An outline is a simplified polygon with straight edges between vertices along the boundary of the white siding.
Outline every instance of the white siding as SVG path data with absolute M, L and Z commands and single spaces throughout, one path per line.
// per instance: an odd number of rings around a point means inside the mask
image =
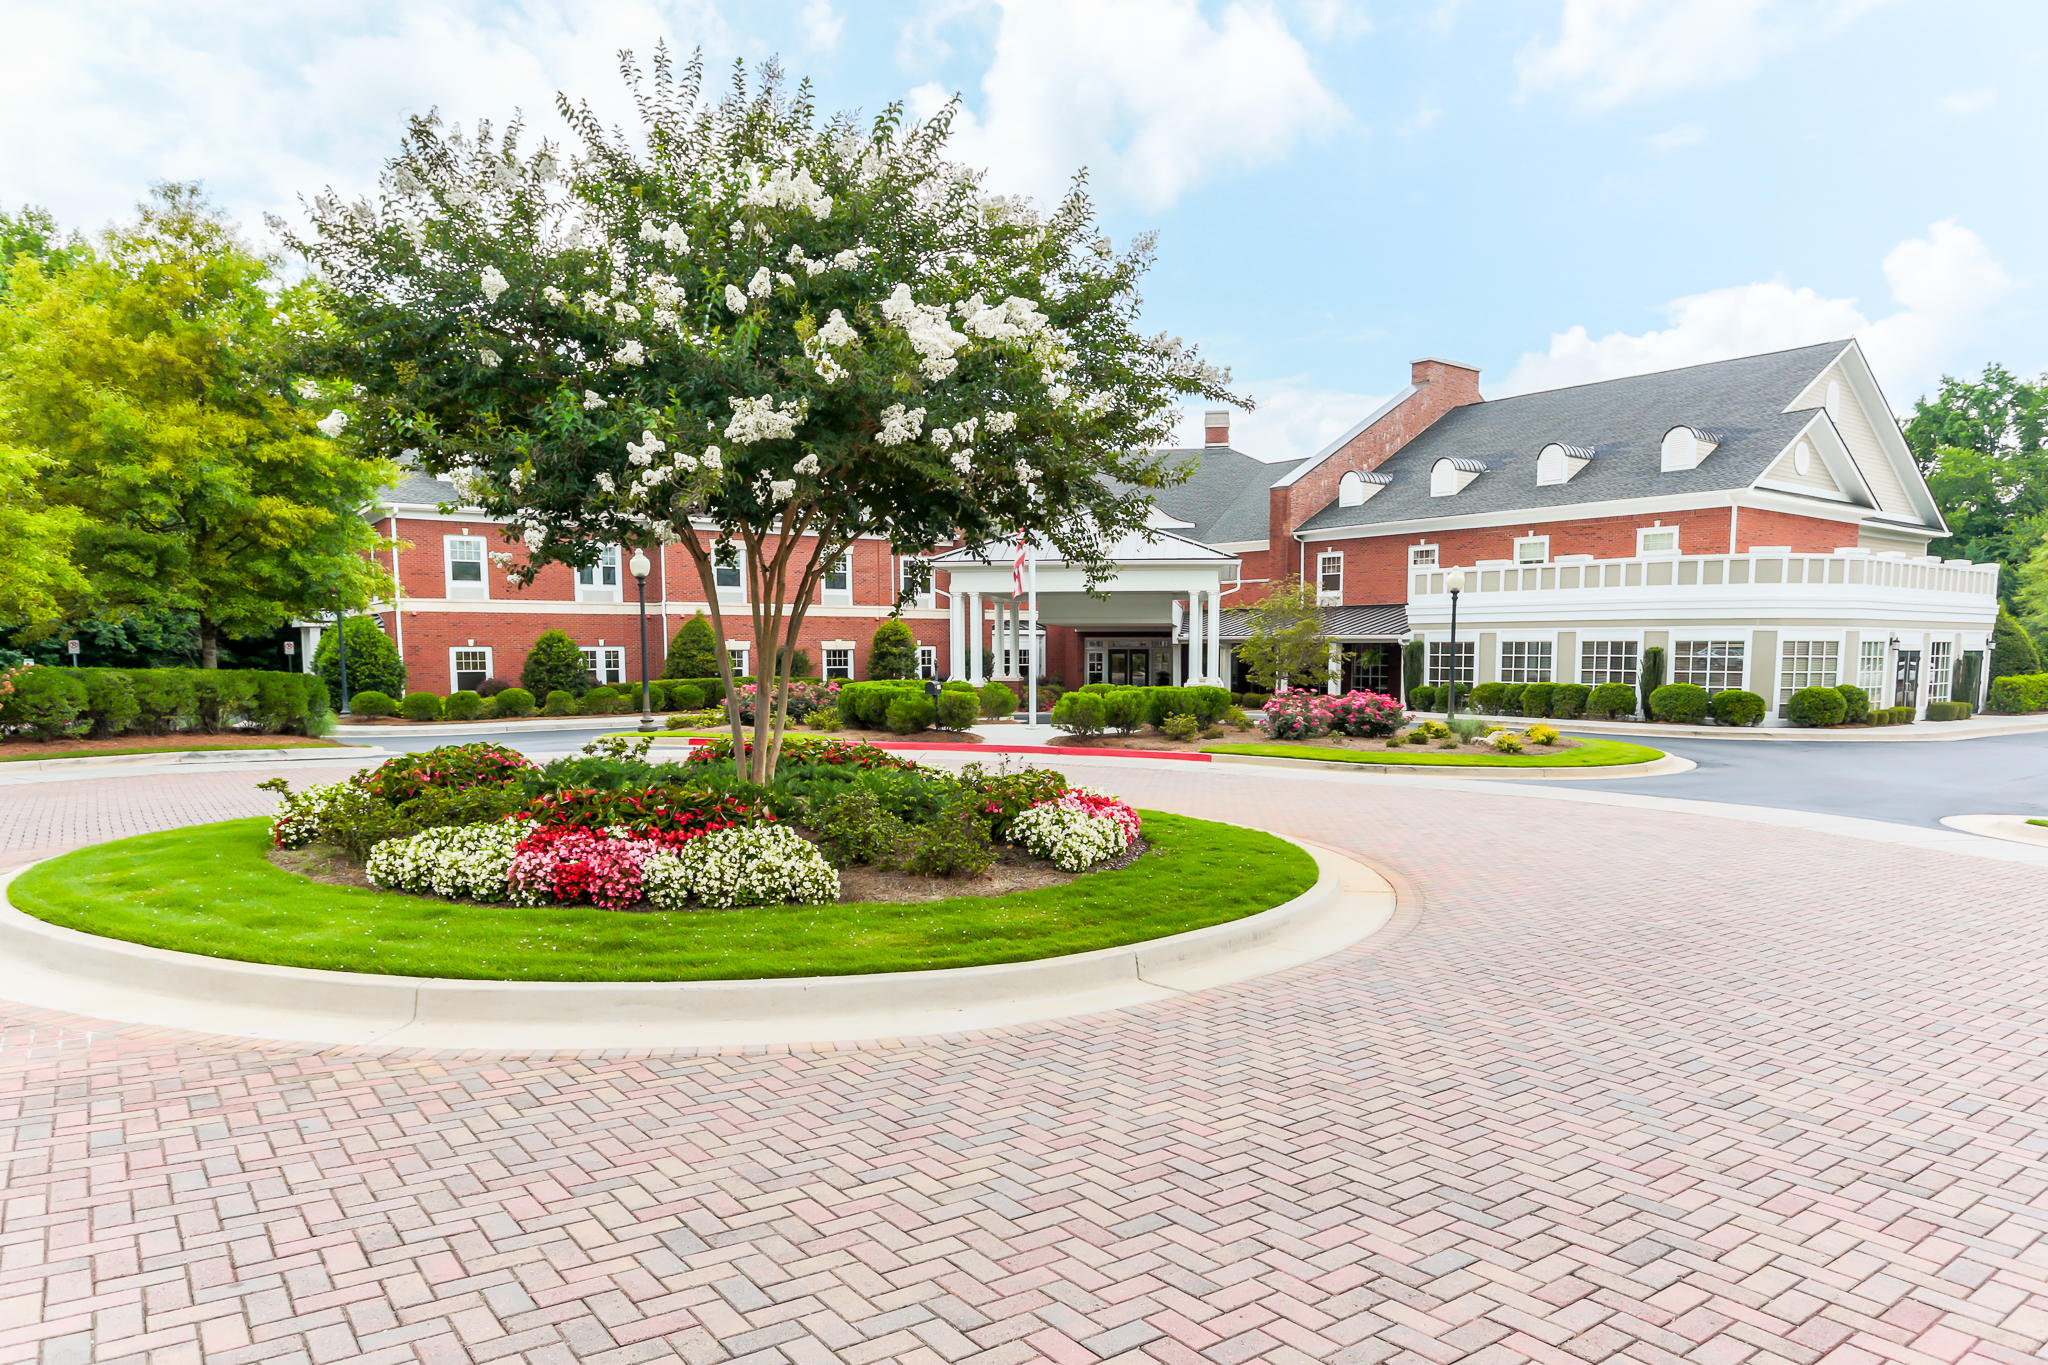
M 1838 362 L 1823 371 L 1792 406 L 1796 408 L 1822 408 L 1830 381 L 1841 384 L 1843 403 L 1835 424 L 1856 465 L 1875 495 L 1879 509 L 1891 514 L 1912 517 L 1918 515 L 1896 470 L 1882 449 L 1870 415 L 1864 409 L 1844 369 Z M 1881 420 L 1890 420 L 1888 415 L 1880 414 Z

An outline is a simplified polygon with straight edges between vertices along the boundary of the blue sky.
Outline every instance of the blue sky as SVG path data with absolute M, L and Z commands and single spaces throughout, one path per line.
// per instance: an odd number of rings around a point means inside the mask
M 1113 235 L 1158 230 L 1161 262 L 1146 291 L 1150 323 L 1202 343 L 1261 407 L 1237 422 L 1237 446 L 1266 459 L 1308 453 L 1405 383 L 1407 361 L 1430 354 L 1478 365 L 1489 396 L 1857 334 L 1895 405 L 1992 359 L 2032 374 L 2048 365 L 2041 279 L 2048 266 L 2048 189 L 2038 171 L 2048 122 L 2048 6 L 2031 0 L 1918 3 L 1896 0 L 1431 0 L 1407 5 L 1336 0 L 798 0 L 481 4 L 434 0 L 379 4 L 3 0 L 0 17 L 20 54 L 0 95 L 0 204 L 40 203 L 87 229 L 120 217 L 154 178 L 197 178 L 250 225 L 325 184 L 349 194 L 368 187 L 408 110 L 503 118 L 516 106 L 546 130 L 556 88 L 619 108 L 614 52 L 664 38 L 721 62 L 777 54 L 833 107 L 964 99 L 958 151 L 1000 187 L 1047 193 L 1086 163 Z

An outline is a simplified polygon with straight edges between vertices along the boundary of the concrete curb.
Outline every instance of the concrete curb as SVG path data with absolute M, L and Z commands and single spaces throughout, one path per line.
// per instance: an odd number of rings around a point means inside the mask
M 2048 827 L 2030 823 L 2030 817 L 2019 815 L 1976 814 L 1944 816 L 1940 822 L 1944 826 L 1969 834 L 2039 847 L 2048 847 Z
M 1549 718 L 1546 722 L 1574 732 L 1610 737 L 1651 737 L 1784 742 L 1881 743 L 1946 742 L 2048 731 L 2048 714 L 2010 717 L 1981 715 L 1959 722 L 1916 721 L 1913 725 L 1839 730 L 1785 726 L 1753 727 L 1679 724 L 1655 722 L 1621 722 L 1582 718 L 1565 721 Z M 1485 717 L 1508 724 L 1537 718 Z M 1420 718 L 1442 718 L 1443 712 L 1414 712 Z
M 269 749 L 251 748 L 231 748 L 197 751 L 168 751 L 20 761 L 0 765 L 0 782 L 17 773 L 40 773 L 73 771 L 80 767 L 127 766 L 169 767 L 279 760 L 298 762 L 356 759 L 383 752 L 371 746 L 345 745 L 335 747 L 313 746 Z
M 523 719 L 515 718 L 484 722 L 409 722 L 402 724 L 373 726 L 338 722 L 331 734 L 340 738 L 369 738 L 392 735 L 429 733 L 454 736 L 497 735 L 529 731 L 537 733 L 588 729 L 617 730 L 622 724 L 637 720 L 637 711 L 617 715 Z
M 164 950 L 62 928 L 0 904 L 0 996 L 34 1006 L 149 1026 L 295 1042 L 521 1052 L 609 1048 L 848 1042 L 986 1029 L 1143 1004 L 1300 965 L 1348 946 L 1385 925 L 1397 907 L 1389 880 L 1360 861 L 1320 846 L 1300 843 L 1319 864 L 1317 884 L 1291 901 L 1240 920 L 1151 941 L 1036 961 L 934 971 L 722 982 L 534 983 L 400 977 L 279 967 Z
M 1668 754 L 1650 762 L 1587 768 L 1489 768 L 1467 765 L 1392 764 L 1229 754 L 1207 755 L 1217 764 L 1236 764 L 1298 769 L 1306 768 L 1393 777 L 1455 778 L 1464 780 L 1507 781 L 1610 780 L 1670 775 L 1692 770 L 1698 765 L 1691 760 Z

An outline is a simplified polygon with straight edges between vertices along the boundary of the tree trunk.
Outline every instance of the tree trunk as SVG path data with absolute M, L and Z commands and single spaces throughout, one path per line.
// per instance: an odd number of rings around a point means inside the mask
M 202 615 L 198 619 L 198 630 L 200 646 L 200 668 L 205 669 L 217 669 L 219 652 L 219 626 Z

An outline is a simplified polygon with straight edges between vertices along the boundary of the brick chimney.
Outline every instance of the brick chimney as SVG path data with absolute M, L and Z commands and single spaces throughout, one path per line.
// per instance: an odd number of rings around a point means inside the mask
M 1227 447 L 1230 443 L 1230 413 L 1228 409 L 1209 410 L 1205 413 L 1204 428 L 1204 445 L 1208 448 Z

